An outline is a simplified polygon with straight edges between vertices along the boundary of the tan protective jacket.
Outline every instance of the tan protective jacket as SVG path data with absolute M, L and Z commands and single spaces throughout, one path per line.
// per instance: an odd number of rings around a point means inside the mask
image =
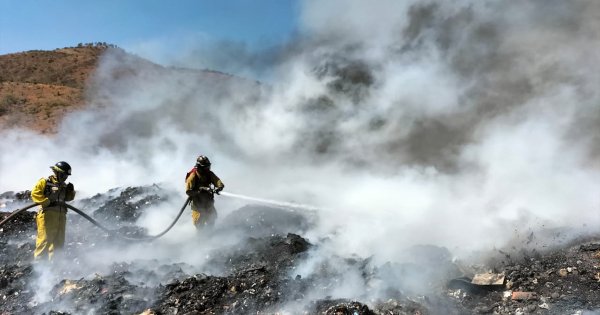
M 194 195 L 192 197 L 193 205 L 192 209 L 203 206 L 204 204 L 213 200 L 213 196 L 212 193 L 200 190 L 203 187 L 210 188 L 211 183 L 215 188 L 221 190 L 224 188 L 224 184 L 212 171 L 208 170 L 203 172 L 198 170 L 194 168 L 189 174 L 186 180 L 186 192 L 193 191 L 200 191 L 200 194 Z

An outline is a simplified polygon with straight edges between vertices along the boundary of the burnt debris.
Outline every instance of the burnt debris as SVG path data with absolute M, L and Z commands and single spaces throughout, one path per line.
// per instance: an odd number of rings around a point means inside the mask
M 327 239 L 309 240 L 302 236 L 315 225 L 315 214 L 258 206 L 246 206 L 222 218 L 209 236 L 199 233 L 197 243 L 222 241 L 233 235 L 244 235 L 238 241 L 216 244 L 202 256 L 202 261 L 181 261 L 165 259 L 132 259 L 127 256 L 105 259 L 101 246 L 112 245 L 109 256 L 119 251 L 125 254 L 134 247 L 119 242 L 70 212 L 64 256 L 53 264 L 35 263 L 32 259 L 35 242 L 35 210 L 24 212 L 2 227 L 0 242 L 0 314 L 272 314 L 276 313 L 311 314 L 574 314 L 600 310 L 600 245 L 588 241 L 544 252 L 520 250 L 516 253 L 500 252 L 502 258 L 486 266 L 478 266 L 479 273 L 466 273 L 464 266 L 459 266 L 447 249 L 434 246 L 416 246 L 405 251 L 411 260 L 378 264 L 370 257 L 324 257 L 320 250 L 327 245 Z M 135 235 L 144 231 L 134 223 L 147 209 L 166 200 L 166 193 L 158 186 L 117 189 L 78 202 L 89 212 L 122 224 L 117 226 Z M 0 195 L 8 210 L 27 204 L 21 199 L 28 194 L 8 192 Z M 136 250 L 151 251 L 153 244 L 149 243 Z M 10 212 L 1 212 L 0 218 L 6 217 Z M 91 252 L 98 256 L 85 256 Z
M 157 185 L 140 187 L 128 187 L 119 191 L 112 190 L 108 198 L 104 195 L 96 195 L 88 200 L 84 200 L 82 204 L 92 207 L 97 206 L 98 208 L 93 211 L 93 216 L 101 221 L 115 224 L 124 223 L 133 223 L 138 219 L 145 209 L 151 206 L 159 204 L 167 200 L 167 196 L 163 190 Z

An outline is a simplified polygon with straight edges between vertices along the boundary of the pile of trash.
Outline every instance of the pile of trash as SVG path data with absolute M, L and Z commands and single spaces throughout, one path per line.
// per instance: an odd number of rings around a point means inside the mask
M 125 255 L 108 259 L 102 264 L 103 244 L 112 246 L 108 255 L 129 252 L 129 245 L 98 229 L 75 214 L 69 212 L 67 238 L 63 256 L 50 265 L 37 263 L 32 260 L 35 238 L 35 211 L 24 212 L 2 227 L 0 235 L 0 314 L 258 314 L 438 314 L 582 314 L 600 309 L 600 244 L 587 241 L 546 252 L 520 251 L 517 256 L 504 252 L 487 265 L 468 268 L 459 264 L 447 249 L 430 245 L 416 246 L 408 250 L 411 261 L 376 264 L 371 257 L 323 257 L 318 250 L 327 243 L 327 238 L 310 241 L 301 235 L 314 227 L 316 218 L 308 213 L 256 205 L 247 205 L 220 219 L 210 237 L 199 237 L 199 251 L 202 242 L 224 242 L 203 249 L 202 264 L 165 259 L 131 259 Z M 76 203 L 104 223 L 119 221 L 122 225 L 137 228 L 140 234 L 146 231 L 135 223 L 145 211 L 168 200 L 164 191 L 157 186 L 115 189 Z M 28 204 L 26 193 L 8 193 L 0 195 L 6 209 Z M 230 235 L 244 235 L 240 240 L 231 241 Z M 153 244 L 137 245 L 147 251 Z M 6 217 L 10 212 L 0 212 L 0 218 Z M 89 259 L 96 260 L 94 266 Z
M 600 313 L 600 297 L 597 293 L 600 287 L 600 244 L 586 243 L 553 250 L 543 254 L 534 252 L 514 260 L 508 255 L 504 265 L 498 267 L 497 273 L 487 273 L 478 275 L 469 281 L 451 281 L 448 292 L 464 307 L 478 313 L 487 314 L 580 314 L 584 311 L 595 312 L 590 314 Z
M 129 223 L 133 223 L 143 214 L 143 209 L 155 204 L 159 204 L 168 200 L 167 193 L 155 184 L 150 186 L 136 187 L 128 187 L 124 189 L 112 189 L 106 194 L 98 194 L 89 199 L 85 199 L 81 204 L 86 208 L 97 208 L 93 213 L 93 217 L 105 222 L 113 224 Z

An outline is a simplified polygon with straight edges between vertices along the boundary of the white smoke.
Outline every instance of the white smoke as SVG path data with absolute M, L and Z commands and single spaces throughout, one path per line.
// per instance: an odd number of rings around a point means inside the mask
M 183 176 L 200 153 L 210 156 L 214 170 L 226 183 L 226 191 L 266 199 L 314 205 L 321 208 L 319 225 L 307 235 L 312 240 L 329 237 L 327 250 L 341 256 L 356 254 L 379 262 L 402 260 L 406 248 L 419 243 L 447 246 L 455 255 L 501 247 L 525 231 L 567 226 L 585 232 L 599 228 L 600 188 L 600 115 L 598 35 L 600 5 L 593 1 L 529 1 L 509 4 L 492 1 L 456 1 L 452 2 L 384 1 L 305 1 L 303 8 L 301 36 L 281 50 L 271 71 L 273 78 L 270 85 L 220 74 L 163 69 L 114 50 L 105 56 L 90 86 L 88 110 L 68 116 L 56 137 L 39 136 L 21 131 L 4 132 L 4 150 L 0 156 L 0 191 L 28 189 L 57 160 L 67 160 L 73 167 L 72 179 L 82 198 L 118 186 L 162 183 L 183 194 Z M 205 251 L 178 250 L 168 246 L 194 238 L 191 225 L 179 226 L 147 256 L 174 256 L 198 264 Z M 147 216 L 140 222 L 156 232 L 169 216 L 164 212 Z M 235 209 L 226 202 L 216 205 L 224 214 Z

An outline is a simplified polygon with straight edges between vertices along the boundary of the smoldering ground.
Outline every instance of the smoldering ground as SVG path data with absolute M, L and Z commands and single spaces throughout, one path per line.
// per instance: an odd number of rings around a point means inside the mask
M 5 190 L 21 190 L 32 185 L 54 160 L 67 160 L 75 167 L 72 179 L 82 198 L 111 188 L 162 182 L 172 191 L 182 191 L 183 176 L 199 153 L 211 157 L 214 171 L 224 180 L 228 191 L 261 198 L 304 203 L 325 209 L 317 212 L 318 222 L 304 234 L 311 242 L 324 242 L 310 253 L 317 262 L 328 256 L 371 258 L 374 265 L 410 259 L 407 249 L 420 243 L 446 247 L 455 256 L 484 262 L 487 250 L 520 244 L 533 231 L 569 227 L 569 239 L 598 230 L 599 188 L 599 94 L 597 17 L 600 7 L 593 1 L 530 1 L 508 4 L 495 1 L 415 2 L 379 1 L 375 3 L 331 1 L 327 4 L 311 1 L 303 2 L 302 29 L 297 39 L 281 48 L 270 71 L 272 80 L 267 84 L 215 72 L 186 72 L 154 65 L 118 50 L 108 51 L 89 85 L 88 110 L 67 117 L 54 139 L 19 131 L 4 133 L 0 185 Z M 173 248 L 143 253 L 149 258 L 175 255 L 181 261 L 197 261 L 203 252 Z M 167 236 L 166 243 L 191 243 L 192 231 L 188 228 Z M 360 285 L 344 284 L 344 290 L 332 289 L 333 296 L 364 296 Z M 140 219 L 146 227 L 157 227 L 165 216 L 161 212 Z M 557 240 L 552 237 L 536 240 L 540 248 L 551 248 Z M 217 205 L 224 215 L 235 210 L 235 206 Z M 182 52 L 188 58 L 208 60 L 212 58 Z M 121 260 L 109 251 L 102 260 Z M 315 272 L 307 266 L 304 278 Z

